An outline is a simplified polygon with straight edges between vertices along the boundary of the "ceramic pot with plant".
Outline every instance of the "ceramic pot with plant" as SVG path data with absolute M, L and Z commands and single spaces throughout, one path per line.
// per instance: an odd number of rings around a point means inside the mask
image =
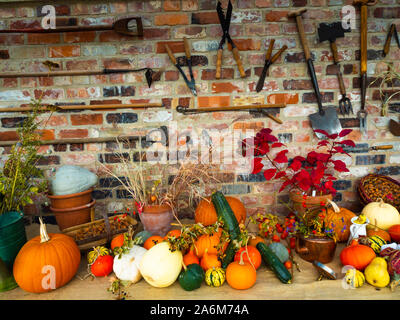
M 292 200 L 294 208 L 297 212 L 303 213 L 308 209 L 319 209 L 325 206 L 328 200 L 332 200 L 336 193 L 333 182 L 336 180 L 335 174 L 349 171 L 345 162 L 338 158 L 339 155 L 350 156 L 343 148 L 345 146 L 355 147 L 355 142 L 344 138 L 353 130 L 347 128 L 336 134 L 329 134 L 322 130 L 316 130 L 314 131 L 325 135 L 327 139 L 318 141 L 316 148 L 308 153 L 305 157 L 301 156 L 296 156 L 291 159 L 287 157 L 289 150 L 285 148 L 284 144 L 279 142 L 277 137 L 271 134 L 272 130 L 268 128 L 264 128 L 252 138 L 247 138 L 242 141 L 242 152 L 244 156 L 249 157 L 252 164 L 252 174 L 257 174 L 262 173 L 266 181 L 275 180 L 283 181 L 278 192 L 288 190 L 291 201 Z
M 27 115 L 22 124 L 17 130 L 19 141 L 11 147 L 10 153 L 0 174 L 0 194 L 1 198 L 0 205 L 0 257 L 8 268 L 12 267 L 15 258 L 20 249 L 26 241 L 26 236 L 22 210 L 26 206 L 33 203 L 32 198 L 38 194 L 45 191 L 47 187 L 47 183 L 43 177 L 43 172 L 36 166 L 41 156 L 38 153 L 41 138 L 38 129 L 41 122 L 36 119 L 40 111 L 41 104 L 35 101 L 31 103 L 32 108 L 32 112 Z

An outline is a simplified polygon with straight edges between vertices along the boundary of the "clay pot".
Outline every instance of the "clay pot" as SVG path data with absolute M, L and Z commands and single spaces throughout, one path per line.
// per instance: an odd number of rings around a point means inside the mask
M 93 188 L 91 188 L 87 190 L 82 192 L 65 195 L 48 195 L 49 200 L 50 198 L 52 208 L 60 209 L 69 208 L 74 208 L 82 206 L 88 204 L 92 201 L 92 194 Z
M 332 238 L 326 237 L 310 236 L 306 238 L 300 234 L 296 236 L 296 245 L 295 249 L 297 254 L 304 260 L 309 262 L 318 261 L 322 263 L 328 263 L 332 261 L 334 257 L 336 246 L 336 242 Z
M 172 213 L 172 209 L 167 205 L 149 205 L 144 207 L 142 212 L 139 216 L 144 228 L 144 230 L 148 231 L 153 235 L 157 235 L 163 237 L 171 230 L 171 223 L 174 218 Z
M 74 226 L 90 222 L 91 218 L 91 212 L 92 208 L 95 204 L 95 199 L 91 203 L 85 204 L 81 206 L 72 208 L 65 208 L 61 209 L 50 207 L 50 209 L 55 215 L 57 223 L 61 231 L 62 230 Z
M 322 209 L 321 203 L 327 203 L 329 198 L 329 200 L 332 200 L 333 198 L 332 194 L 325 195 L 319 196 L 307 196 L 305 200 L 300 192 L 296 191 L 291 191 L 289 194 L 290 200 L 292 201 L 294 210 L 299 213 L 304 214 L 306 211 L 311 209 L 312 211 Z M 304 202 L 306 207 L 302 206 Z

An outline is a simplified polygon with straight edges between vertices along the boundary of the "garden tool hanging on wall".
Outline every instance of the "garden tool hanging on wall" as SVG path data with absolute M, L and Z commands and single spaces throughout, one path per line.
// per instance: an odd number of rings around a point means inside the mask
M 0 33 L 56 33 L 73 32 L 96 31 L 103 31 L 112 30 L 120 34 L 138 37 L 139 38 L 143 38 L 143 26 L 141 17 L 130 17 L 117 20 L 111 25 L 85 26 L 57 26 L 53 30 L 52 28 L 46 29 L 31 28 L 19 29 L 10 29 L 0 30 Z M 131 22 L 133 21 L 137 22 L 134 24 Z
M 365 106 L 367 83 L 367 17 L 368 13 L 367 6 L 371 6 L 376 4 L 378 0 L 355 0 L 352 5 L 360 5 L 361 12 L 360 33 L 360 76 L 361 98 L 361 107 L 357 114 L 360 122 L 360 131 L 365 135 L 367 128 L 367 111 L 365 110 Z
M 391 24 L 384 46 L 383 53 L 384 58 L 389 52 L 392 38 L 394 36 L 395 39 L 397 43 L 398 48 L 400 49 L 400 39 L 395 24 Z
M 233 8 L 230 0 L 229 1 L 227 11 L 225 16 L 220 2 L 218 2 L 217 7 L 217 11 L 219 19 L 222 29 L 223 35 L 219 44 L 217 55 L 216 72 L 216 79 L 220 79 L 221 75 L 222 54 L 223 50 L 223 46 L 227 40 L 230 45 L 231 45 L 231 49 L 239 70 L 240 75 L 243 79 L 246 75 L 242 63 L 239 52 L 235 44 L 231 38 L 229 32 L 232 10 Z
M 262 90 L 267 73 L 270 65 L 276 61 L 280 56 L 287 48 L 286 44 L 276 53 L 271 57 L 271 55 L 275 41 L 275 39 L 271 39 L 269 47 L 266 56 L 265 63 L 261 74 L 256 87 L 256 91 L 259 92 Z
M 338 69 L 336 70 L 339 83 L 339 86 L 342 97 L 339 101 L 339 112 L 343 115 L 349 115 L 350 113 L 354 114 L 352 106 L 350 99 L 346 95 L 346 91 L 339 63 L 337 46 L 336 41 L 337 38 L 343 38 L 345 32 L 349 32 L 352 30 L 350 28 L 344 29 L 341 22 L 335 22 L 330 24 L 326 23 L 320 23 L 318 30 L 319 42 L 329 41 L 331 49 L 333 55 L 334 63 Z
M 338 118 L 336 107 L 330 106 L 323 108 L 322 105 L 322 98 L 319 89 L 318 83 L 315 72 L 313 63 L 304 30 L 302 19 L 302 14 L 308 10 L 304 9 L 305 8 L 299 10 L 291 12 L 288 15 L 289 18 L 295 18 L 301 42 L 303 47 L 305 58 L 308 68 L 308 70 L 314 90 L 317 101 L 318 107 L 318 112 L 310 115 L 309 117 L 311 122 L 311 125 L 314 130 L 318 129 L 323 130 L 329 134 L 338 133 L 342 130 L 341 124 Z M 319 132 L 316 132 L 317 137 L 320 139 L 326 139 L 325 135 Z
M 197 96 L 197 92 L 195 84 L 195 80 L 193 74 L 192 67 L 192 63 L 189 44 L 187 38 L 184 38 L 185 57 L 187 66 L 189 70 L 190 80 L 187 77 L 182 68 L 173 54 L 172 51 L 168 45 L 169 44 L 165 44 L 165 47 L 168 55 L 171 61 L 176 67 L 182 76 L 187 86 L 191 91 L 194 96 Z

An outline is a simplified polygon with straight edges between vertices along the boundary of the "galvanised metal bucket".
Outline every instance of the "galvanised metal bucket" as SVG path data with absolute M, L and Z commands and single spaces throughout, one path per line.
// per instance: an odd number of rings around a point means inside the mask
M 23 218 L 23 213 L 21 212 L 12 211 L 0 215 L 0 258 L 5 264 L 8 269 L 11 270 L 15 259 L 18 253 L 22 247 L 27 241 L 26 233 Z

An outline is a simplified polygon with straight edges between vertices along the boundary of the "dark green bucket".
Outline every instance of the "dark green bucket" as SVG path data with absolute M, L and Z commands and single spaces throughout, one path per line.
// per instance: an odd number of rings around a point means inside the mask
M 11 273 L 7 268 L 4 262 L 0 259 L 0 292 L 3 292 L 11 290 L 17 287 L 18 286 L 14 279 L 12 274 Z
M 5 264 L 8 269 L 12 271 L 13 264 L 16 257 L 18 253 L 22 247 L 27 241 L 26 233 L 23 218 L 23 212 L 18 212 L 12 211 L 0 215 L 0 258 Z

